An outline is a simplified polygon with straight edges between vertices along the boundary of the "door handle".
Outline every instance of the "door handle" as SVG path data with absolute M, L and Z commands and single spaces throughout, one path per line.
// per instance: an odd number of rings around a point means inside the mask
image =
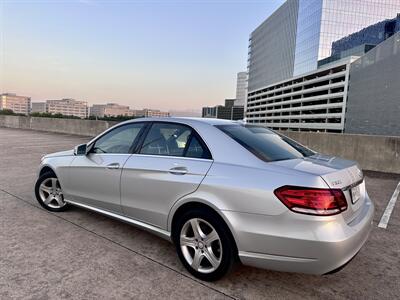
M 174 167 L 170 169 L 169 168 L 169 173 L 176 175 L 183 175 L 187 173 L 188 173 L 188 169 L 185 167 Z
M 120 165 L 119 163 L 112 163 L 106 166 L 108 170 L 109 169 L 119 169 Z

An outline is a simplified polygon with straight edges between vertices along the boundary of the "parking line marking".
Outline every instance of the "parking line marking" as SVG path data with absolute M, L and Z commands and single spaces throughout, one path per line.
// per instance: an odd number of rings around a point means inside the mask
M 386 229 L 392 212 L 394 208 L 396 202 L 400 192 L 400 182 L 399 182 L 388 204 L 384 212 L 378 225 L 378 227 Z

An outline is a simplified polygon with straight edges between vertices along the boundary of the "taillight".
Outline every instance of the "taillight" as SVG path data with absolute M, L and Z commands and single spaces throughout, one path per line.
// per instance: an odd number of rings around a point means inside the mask
M 341 189 L 324 189 L 310 188 L 291 186 L 284 186 L 274 191 L 275 195 L 291 210 L 298 213 L 327 216 L 330 215 L 334 215 L 344 211 L 347 209 L 347 202 Z

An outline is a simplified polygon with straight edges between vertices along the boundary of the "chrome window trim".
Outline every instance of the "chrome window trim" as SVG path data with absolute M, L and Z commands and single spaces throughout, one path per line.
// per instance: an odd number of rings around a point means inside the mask
M 203 161 L 212 162 L 215 161 L 211 158 L 212 159 L 202 158 L 197 158 L 178 156 L 172 156 L 162 155 L 148 154 L 134 153 L 133 156 L 148 157 L 160 158 L 169 159 L 173 158 L 178 159 L 190 160 L 199 161 Z
M 213 162 L 213 156 L 212 151 L 211 151 L 209 146 L 205 140 L 199 133 L 199 132 L 190 125 L 183 123 L 171 121 L 163 121 L 154 120 L 150 121 L 146 121 L 150 123 L 150 126 L 147 132 L 144 133 L 144 136 L 142 144 L 140 144 L 138 148 L 136 153 L 133 154 L 138 154 L 148 156 L 166 157 L 175 158 L 199 159 L 204 160 L 212 160 Z M 153 125 L 158 123 L 159 124 L 160 123 L 185 126 L 189 128 L 193 132 L 202 140 L 198 141 L 205 146 L 211 157 L 210 159 L 200 158 L 195 158 L 180 156 L 160 155 L 139 153 L 143 145 L 143 143 L 147 136 Z
M 90 155 L 105 155 L 109 156 L 107 155 L 118 156 L 125 156 L 129 155 L 128 156 L 132 155 L 132 153 L 97 153 L 91 152 L 87 154 L 87 156 Z
M 91 151 L 94 144 L 101 138 L 107 134 L 112 132 L 113 131 L 125 126 L 129 126 L 133 124 L 143 124 L 143 128 L 139 131 L 138 136 L 137 138 L 141 139 L 140 138 L 143 133 L 143 130 L 145 127 L 149 122 L 143 121 L 136 121 L 138 122 L 133 122 L 117 124 L 109 128 L 95 137 L 87 143 L 87 148 L 90 148 L 90 152 Z M 132 154 L 131 150 L 129 153 L 90 153 L 93 154 Z M 132 141 L 132 145 L 133 145 L 135 141 Z

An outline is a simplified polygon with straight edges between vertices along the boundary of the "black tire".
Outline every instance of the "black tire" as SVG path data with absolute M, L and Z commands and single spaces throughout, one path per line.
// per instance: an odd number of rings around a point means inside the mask
M 176 222 L 173 229 L 172 236 L 178 256 L 185 268 L 195 277 L 205 281 L 216 281 L 231 271 L 238 260 L 238 253 L 237 248 L 231 233 L 228 227 L 223 220 L 217 213 L 210 209 L 202 208 L 194 208 L 183 213 Z M 212 225 L 218 234 L 222 247 L 222 252 L 219 266 L 214 271 L 207 273 L 200 272 L 192 268 L 188 261 L 186 260 L 181 248 L 180 239 L 181 232 L 185 223 L 194 218 L 197 219 L 201 219 Z
M 67 210 L 70 204 L 66 203 L 60 207 L 54 207 L 57 205 L 51 204 L 47 205 L 42 199 L 40 192 L 40 187 L 43 182 L 52 178 L 56 178 L 58 180 L 57 176 L 52 172 L 50 172 L 52 171 L 46 172 L 40 176 L 36 182 L 35 187 L 35 195 L 37 200 L 41 206 L 47 210 L 54 212 L 61 212 Z M 63 197 L 62 195 L 63 194 L 59 195 L 62 199 L 63 201 Z M 61 191 L 61 186 L 59 186 L 59 187 Z

